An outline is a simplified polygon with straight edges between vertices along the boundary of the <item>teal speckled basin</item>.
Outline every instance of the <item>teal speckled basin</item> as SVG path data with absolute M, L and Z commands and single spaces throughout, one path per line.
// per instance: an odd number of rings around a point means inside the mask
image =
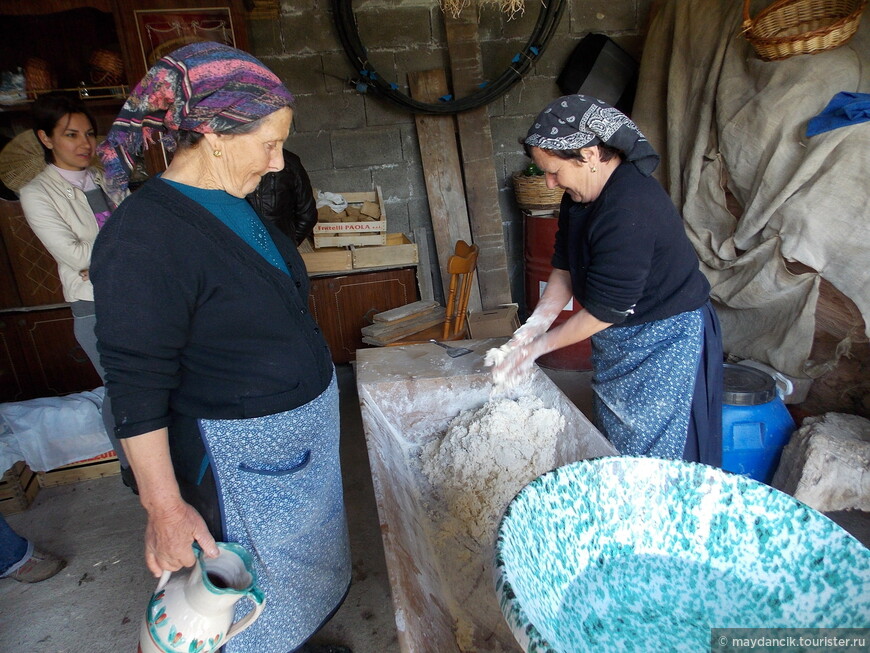
M 870 628 L 870 551 L 834 522 L 787 495 L 748 478 L 699 464 L 646 458 L 610 457 L 572 463 L 539 477 L 518 493 L 502 517 L 496 545 L 495 580 L 500 607 L 517 641 L 526 652 L 625 651 L 710 651 L 710 628 Z

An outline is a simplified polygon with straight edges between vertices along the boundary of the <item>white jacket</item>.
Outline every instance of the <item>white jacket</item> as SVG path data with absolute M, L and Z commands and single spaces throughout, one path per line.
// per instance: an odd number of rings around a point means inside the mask
M 91 283 L 82 279 L 80 272 L 89 269 L 92 247 L 98 233 L 98 228 L 95 217 L 84 192 L 67 181 L 52 166 L 47 165 L 45 169 L 20 190 L 20 200 L 25 217 L 32 230 L 56 261 L 65 301 L 70 302 L 81 300 L 93 301 L 93 288 Z M 91 168 L 96 184 L 106 191 L 102 170 Z M 114 210 L 124 196 L 111 196 L 107 193 L 110 209 Z

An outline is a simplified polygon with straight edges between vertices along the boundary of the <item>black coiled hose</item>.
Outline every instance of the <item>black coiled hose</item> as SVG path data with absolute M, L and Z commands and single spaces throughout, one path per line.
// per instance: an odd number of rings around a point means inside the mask
M 365 93 L 370 89 L 388 101 L 413 113 L 432 114 L 447 114 L 458 113 L 487 105 L 505 93 L 527 73 L 535 61 L 540 58 L 557 28 L 566 4 L 566 0 L 543 0 L 534 30 L 525 46 L 513 60 L 506 70 L 496 79 L 469 95 L 458 99 L 447 99 L 434 103 L 420 102 L 399 91 L 397 85 L 389 83 L 379 76 L 369 61 L 365 48 L 360 40 L 351 0 L 333 0 L 334 18 L 342 46 L 352 66 L 362 76 L 352 83 Z

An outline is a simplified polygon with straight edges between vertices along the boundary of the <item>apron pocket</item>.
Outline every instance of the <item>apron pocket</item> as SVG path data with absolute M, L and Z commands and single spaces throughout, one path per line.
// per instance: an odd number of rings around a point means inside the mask
M 291 475 L 299 472 L 307 467 L 311 459 L 311 450 L 305 450 L 296 460 L 286 467 L 277 468 L 276 466 L 267 466 L 257 467 L 243 463 L 239 463 L 238 467 L 240 471 L 265 476 L 282 476 Z

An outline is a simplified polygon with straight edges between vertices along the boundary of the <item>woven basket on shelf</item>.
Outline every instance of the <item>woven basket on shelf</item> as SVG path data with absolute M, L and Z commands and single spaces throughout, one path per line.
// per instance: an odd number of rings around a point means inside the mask
M 93 51 L 89 59 L 89 63 L 91 66 L 91 81 L 95 84 L 104 86 L 120 85 L 124 80 L 124 69 L 122 59 L 117 53 L 108 50 L 98 49 Z
M 45 168 L 44 152 L 33 131 L 29 129 L 16 136 L 0 150 L 0 179 L 7 188 L 17 192 Z
M 559 206 L 564 192 L 562 188 L 549 189 L 546 184 L 546 180 L 544 175 L 527 176 L 519 172 L 512 175 L 514 191 L 518 205 L 522 208 L 533 209 L 546 209 Z
M 856 32 L 868 0 L 778 0 L 763 10 L 754 18 L 750 18 L 750 0 L 744 0 L 742 32 L 761 59 L 769 61 L 784 59 L 799 54 L 811 54 L 835 48 L 847 42 Z
M 24 70 L 26 89 L 30 98 L 35 98 L 37 93 L 49 90 L 56 87 L 54 74 L 49 63 L 43 59 L 32 57 L 25 62 Z

